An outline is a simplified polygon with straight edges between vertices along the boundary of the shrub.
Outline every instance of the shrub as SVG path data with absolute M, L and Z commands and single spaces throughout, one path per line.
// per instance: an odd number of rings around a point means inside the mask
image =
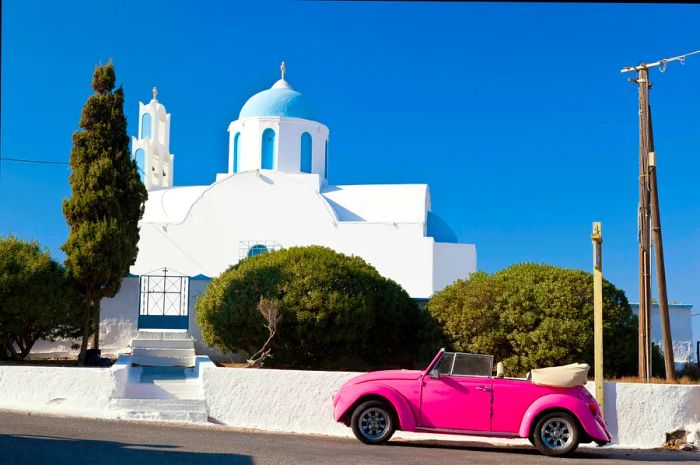
M 52 259 L 48 253 L 42 251 L 36 242 L 24 242 L 10 236 L 6 238 L 0 238 L 0 358 L 23 359 L 28 355 L 36 341 L 42 339 L 51 340 L 61 337 L 77 337 L 80 331 L 81 313 L 85 306 L 84 302 L 69 279 L 63 267 Z
M 434 295 L 428 304 L 428 311 L 443 327 L 446 338 L 454 349 L 461 351 L 493 354 L 497 361 L 503 361 L 508 375 L 523 375 L 532 368 L 584 361 L 593 366 L 593 278 L 591 273 L 541 264 L 515 264 L 494 274 L 474 273 L 468 280 L 459 280 Z M 605 374 L 609 376 L 619 376 L 636 373 L 637 367 L 637 321 L 623 292 L 604 279 L 603 285 Z
M 269 365 L 296 367 L 318 367 L 332 365 L 339 369 L 338 363 L 359 358 L 362 362 L 377 365 L 411 365 L 419 350 L 419 328 L 422 320 L 421 313 L 410 297 L 397 283 L 381 276 L 374 268 L 358 257 L 348 257 L 323 246 L 289 248 L 258 255 L 245 259 L 212 280 L 196 304 L 196 319 L 205 342 L 227 352 L 242 350 L 252 353 L 262 346 L 269 336 L 264 319 L 256 307 L 261 298 L 274 299 L 278 302 L 281 319 L 270 346 L 272 353 Z

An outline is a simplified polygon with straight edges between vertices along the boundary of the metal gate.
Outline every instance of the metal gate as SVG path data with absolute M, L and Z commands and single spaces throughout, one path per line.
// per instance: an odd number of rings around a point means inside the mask
M 189 277 L 177 273 L 164 267 L 160 272 L 140 276 L 140 295 L 138 329 L 156 329 L 187 330 L 189 323 Z

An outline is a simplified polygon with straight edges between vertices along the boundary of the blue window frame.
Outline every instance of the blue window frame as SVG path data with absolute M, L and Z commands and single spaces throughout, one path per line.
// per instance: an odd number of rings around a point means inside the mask
M 255 244 L 248 250 L 247 257 L 251 257 L 264 253 L 268 252 L 268 248 L 264 245 L 260 244 Z
M 274 159 L 275 139 L 276 135 L 274 130 L 270 128 L 266 128 L 262 134 L 261 167 L 263 169 L 274 169 Z
M 301 152 L 300 171 L 306 173 L 311 173 L 312 169 L 312 140 L 311 136 L 308 132 L 304 132 L 301 137 Z

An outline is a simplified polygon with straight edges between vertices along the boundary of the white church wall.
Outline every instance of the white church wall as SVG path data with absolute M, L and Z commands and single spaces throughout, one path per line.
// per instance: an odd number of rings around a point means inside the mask
M 139 310 L 139 277 L 130 277 L 122 280 L 121 289 L 114 298 L 103 299 L 101 305 L 100 346 L 104 354 L 116 354 L 123 353 L 130 345 L 131 341 L 138 333 L 137 322 Z
M 436 292 L 451 284 L 458 279 L 466 279 L 470 274 L 476 270 L 476 247 L 472 244 L 458 244 L 433 242 L 433 288 Z
M 674 358 L 677 368 L 681 367 L 683 363 L 695 359 L 695 351 L 692 327 L 692 310 L 693 306 L 688 304 L 669 304 L 669 317 L 673 344 Z M 651 325 L 652 332 L 651 337 L 653 342 L 663 349 L 663 341 L 661 327 L 659 304 L 652 304 Z M 631 303 L 634 314 L 639 315 L 639 307 L 637 303 Z
M 347 254 L 359 255 L 373 265 L 384 275 L 400 283 L 412 297 L 427 298 L 433 293 L 433 250 L 432 239 L 423 237 L 423 223 L 400 223 L 338 222 L 335 215 L 318 193 L 318 178 L 306 175 L 292 176 L 264 170 L 257 175 L 253 173 L 242 173 L 225 178 L 205 192 L 181 223 L 164 225 L 146 224 L 142 225 L 140 253 L 136 265 L 130 270 L 134 274 L 141 274 L 164 266 L 190 276 L 200 275 L 217 276 L 241 257 L 241 243 L 272 241 L 283 247 L 298 245 L 324 245 Z M 475 262 L 466 261 L 457 276 L 462 276 L 475 268 Z M 453 249 L 457 251 L 474 247 L 457 245 Z

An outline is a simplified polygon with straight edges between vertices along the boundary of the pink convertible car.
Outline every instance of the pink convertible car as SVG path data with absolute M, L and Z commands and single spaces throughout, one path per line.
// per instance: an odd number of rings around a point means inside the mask
M 526 438 L 545 455 L 560 456 L 572 453 L 581 442 L 595 442 L 600 445 L 608 444 L 612 439 L 595 400 L 583 386 L 561 387 L 537 385 L 528 379 L 503 378 L 501 363 L 496 377 L 492 376 L 493 356 L 448 352 L 442 349 L 425 371 L 397 370 L 372 372 L 358 376 L 346 382 L 333 397 L 334 419 L 351 427 L 356 437 L 365 444 L 379 444 L 388 441 L 395 430 L 515 438 Z

